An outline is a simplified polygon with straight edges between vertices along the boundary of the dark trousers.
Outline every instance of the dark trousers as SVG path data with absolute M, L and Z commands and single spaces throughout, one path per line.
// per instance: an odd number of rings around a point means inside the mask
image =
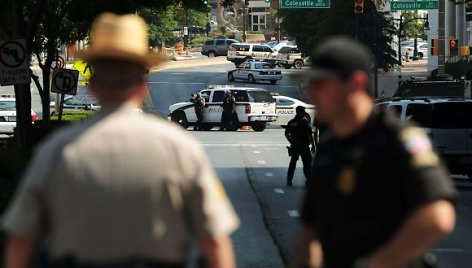
M 195 112 L 197 117 L 197 121 L 194 129 L 197 130 L 201 130 L 202 126 L 203 118 L 203 110 L 199 111 L 196 110 Z
M 287 177 L 287 182 L 292 182 L 296 166 L 296 164 L 300 156 L 302 158 L 303 168 L 303 172 L 305 176 L 307 183 L 308 181 L 311 173 L 311 169 L 312 155 L 310 149 L 308 145 L 300 146 L 296 146 L 292 145 L 291 158 L 288 170 Z
M 132 260 L 114 263 L 102 263 L 94 264 L 86 263 L 88 264 L 81 263 L 77 263 L 73 258 L 69 257 L 64 258 L 53 262 L 47 268 L 184 268 L 185 264 L 177 264 L 162 262 L 155 261 L 137 260 Z
M 222 114 L 221 119 L 220 129 L 227 129 L 231 127 L 232 121 L 232 111 L 223 110 Z

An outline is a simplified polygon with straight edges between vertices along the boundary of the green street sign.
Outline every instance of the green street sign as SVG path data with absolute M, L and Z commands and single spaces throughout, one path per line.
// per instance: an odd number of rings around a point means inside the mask
M 406 10 L 423 10 L 438 9 L 439 5 L 438 1 L 394 1 L 390 2 L 391 10 L 391 11 Z
M 280 8 L 330 8 L 330 0 L 280 0 Z

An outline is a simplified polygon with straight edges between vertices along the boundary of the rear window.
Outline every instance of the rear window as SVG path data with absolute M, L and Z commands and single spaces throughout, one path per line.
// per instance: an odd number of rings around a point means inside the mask
M 253 48 L 253 52 L 264 52 L 264 47 L 259 45 L 254 45 Z
M 247 92 L 243 90 L 231 90 L 232 94 L 237 102 L 248 102 L 249 100 Z
M 254 63 L 254 68 L 257 69 L 271 69 L 271 65 L 266 63 L 256 63 L 255 65 Z
M 268 91 L 248 91 L 248 94 L 251 102 L 275 102 L 275 100 L 272 96 Z
M 206 45 L 208 46 L 213 45 L 213 40 L 208 40 L 205 42 L 205 46 Z
M 450 128 L 472 128 L 472 121 L 468 117 L 472 112 L 472 103 L 464 102 L 465 103 L 455 102 L 447 102 L 443 103 L 438 103 L 430 105 L 424 105 L 414 104 L 408 105 L 406 113 L 407 119 L 412 119 L 420 125 L 424 127 L 431 128 L 447 129 Z
M 291 47 L 283 47 L 279 50 L 279 54 L 280 53 L 286 54 L 291 52 Z
M 216 44 L 214 45 L 225 45 L 225 40 L 216 40 Z
M 14 101 L 0 101 L 0 111 L 16 111 L 16 102 Z
M 234 51 L 247 51 L 245 52 L 249 51 L 250 46 L 249 45 L 233 44 L 229 47 L 229 50 Z
M 450 97 L 463 97 L 465 93 L 464 92 L 464 86 L 461 82 L 430 83 L 408 83 L 402 84 L 394 95 L 396 97 L 414 97 L 427 96 Z

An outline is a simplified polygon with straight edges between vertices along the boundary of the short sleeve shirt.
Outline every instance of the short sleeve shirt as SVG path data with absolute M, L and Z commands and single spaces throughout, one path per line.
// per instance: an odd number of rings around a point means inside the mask
M 200 145 L 190 136 L 173 124 L 157 118 L 143 115 L 133 105 L 128 104 L 102 111 L 90 122 L 61 131 L 42 145 L 36 153 L 23 179 L 18 192 L 4 218 L 3 225 L 7 232 L 14 235 L 46 238 L 49 254 L 53 260 L 69 255 L 82 262 L 105 262 L 125 260 L 133 258 L 181 263 L 186 259 L 189 241 L 193 238 L 208 236 L 227 235 L 237 228 L 239 221 L 226 195 L 222 185 L 214 173 Z
M 302 219 L 305 224 L 313 226 L 316 230 L 322 243 L 326 267 L 333 268 L 351 267 L 355 259 L 366 256 L 383 244 L 392 236 L 411 212 L 423 204 L 440 199 L 451 200 L 457 195 L 446 170 L 433 150 L 427 135 L 418 127 L 401 122 L 387 112 L 374 110 L 365 126 L 355 134 L 343 139 L 325 136 L 319 146 L 318 154 L 314 163 L 312 183 L 306 195 L 302 212 Z

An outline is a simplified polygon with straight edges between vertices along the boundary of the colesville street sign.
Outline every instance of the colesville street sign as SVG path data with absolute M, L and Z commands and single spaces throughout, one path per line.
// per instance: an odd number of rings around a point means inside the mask
M 280 3 L 280 8 L 330 8 L 330 0 L 281 0 Z
M 391 11 L 406 10 L 425 10 L 438 9 L 439 5 L 439 1 L 394 1 L 390 2 Z

